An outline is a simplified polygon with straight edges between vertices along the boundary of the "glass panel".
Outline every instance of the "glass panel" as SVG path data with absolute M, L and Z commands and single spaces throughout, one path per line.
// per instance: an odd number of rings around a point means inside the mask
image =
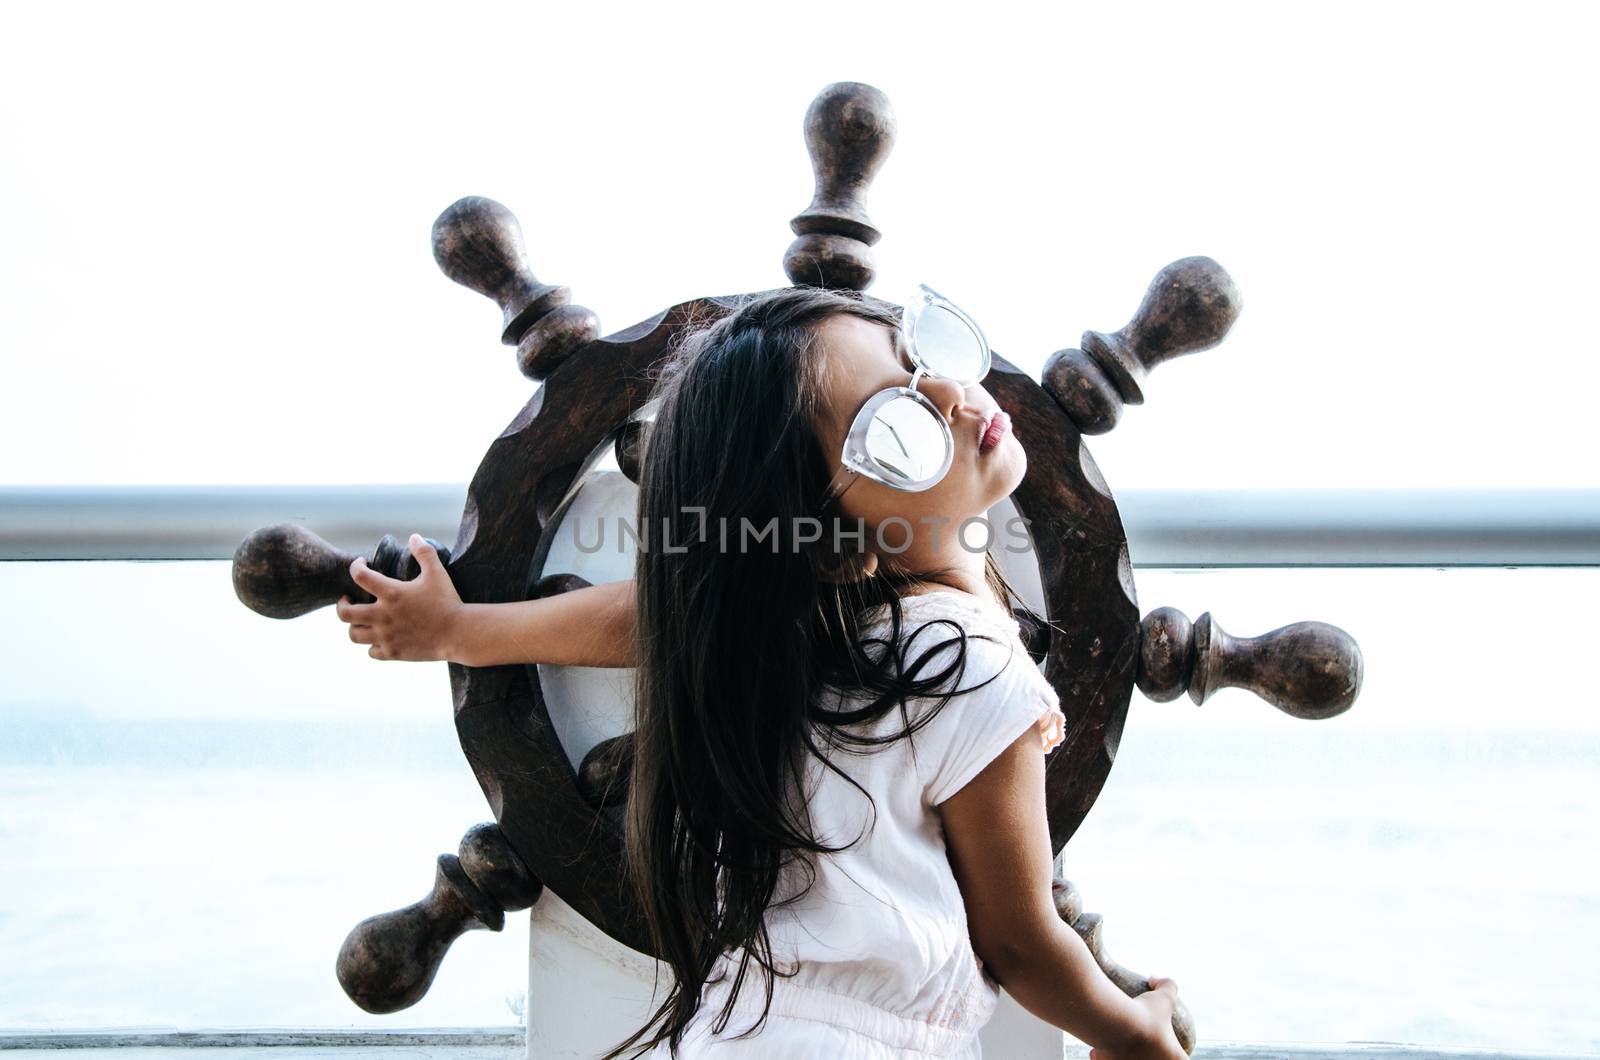
M 1315 722 L 1289 718 L 1242 690 L 1226 689 L 1198 709 L 1187 697 L 1161 705 L 1135 694 L 1114 769 L 1095 807 L 1065 851 L 1065 874 L 1081 888 L 1087 910 L 1104 914 L 1107 952 L 1134 971 L 1176 978 L 1205 1040 L 1342 1042 L 1372 1040 L 1521 1051 L 1591 1051 L 1600 1045 L 1600 1009 L 1593 1004 L 1593 954 L 1600 945 L 1600 900 L 1593 883 L 1600 828 L 1600 695 L 1563 661 L 1562 614 L 1600 591 L 1600 569 L 1257 569 L 1218 571 L 1136 571 L 1142 613 L 1171 604 L 1195 619 L 1208 608 L 1229 633 L 1252 636 L 1302 618 L 1334 622 L 1358 638 L 1366 662 L 1362 693 L 1346 715 Z
M 1089 910 L 1105 915 L 1108 952 L 1131 969 L 1176 977 L 1207 1041 L 1402 1041 L 1437 1046 L 1581 1052 L 1600 1045 L 1587 965 L 1600 940 L 1591 851 L 1600 848 L 1600 717 L 1596 693 L 1560 664 L 1559 616 L 1600 589 L 1596 569 L 1138 571 L 1142 611 L 1169 604 L 1248 636 L 1309 617 L 1339 624 L 1359 639 L 1367 665 L 1362 696 L 1348 714 L 1321 723 L 1292 720 L 1240 690 L 1223 690 L 1204 706 L 1134 700 L 1111 779 L 1064 858 Z M 526 918 L 510 916 L 504 937 L 475 931 L 458 940 L 427 998 L 401 1015 L 367 1016 L 341 995 L 330 966 L 354 923 L 421 898 L 431 884 L 433 859 L 489 813 L 455 744 L 444 667 L 371 662 L 329 611 L 282 624 L 250 614 L 233 597 L 226 563 L 16 563 L 0 565 L 0 666 L 7 675 L 0 769 L 0 939 L 0 1027 L 215 1026 L 427 1026 L 511 1024 L 525 978 Z
M 527 918 L 510 914 L 502 934 L 473 930 L 455 942 L 427 996 L 412 1008 L 386 1016 L 367 1015 L 345 997 L 334 976 L 334 959 L 349 930 L 368 916 L 407 906 L 429 893 L 437 854 L 455 851 L 468 827 L 494 818 L 456 741 L 446 666 L 372 661 L 329 608 L 286 623 L 256 616 L 233 596 L 229 563 L 12 563 L 0 564 L 0 726 L 0 954 L 0 1028 L 351 1026 L 505 1026 L 518 1024 L 526 980 Z

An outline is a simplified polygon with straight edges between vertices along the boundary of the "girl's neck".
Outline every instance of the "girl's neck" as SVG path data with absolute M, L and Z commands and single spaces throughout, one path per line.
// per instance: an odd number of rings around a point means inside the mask
M 976 575 L 963 571 L 948 571 L 926 578 L 916 585 L 908 587 L 902 595 L 921 595 L 927 592 L 953 590 L 975 598 L 985 605 L 1004 609 L 980 568 Z

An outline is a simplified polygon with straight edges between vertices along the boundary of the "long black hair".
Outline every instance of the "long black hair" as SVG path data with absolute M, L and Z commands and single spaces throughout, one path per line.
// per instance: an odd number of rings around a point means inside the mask
M 720 954 L 738 950 L 738 973 L 715 1029 L 725 1027 L 752 959 L 767 971 L 763 1024 L 771 1001 L 774 966 L 765 921 L 784 867 L 845 848 L 821 844 L 791 792 L 799 790 L 808 754 L 852 782 L 827 756 L 831 749 L 865 754 L 926 724 L 951 695 L 947 691 L 913 726 L 903 700 L 936 692 L 965 670 L 967 632 L 949 619 L 954 635 L 932 644 L 911 666 L 902 658 L 900 592 L 938 572 L 909 572 L 883 554 L 874 576 L 859 578 L 862 540 L 844 536 L 857 528 L 842 519 L 839 539 L 823 509 L 832 467 L 817 436 L 822 358 L 815 348 L 814 327 L 831 314 L 846 313 L 896 328 L 899 308 L 856 293 L 798 286 L 751 297 L 712 325 L 692 331 L 656 372 L 652 399 L 658 406 L 644 446 L 638 505 L 636 723 L 625 827 L 627 872 L 642 907 L 655 952 L 675 972 L 676 982 L 645 1026 L 604 1057 L 613 1060 L 645 1038 L 634 1057 L 667 1040 L 674 1055 Z M 863 615 L 880 604 L 889 607 L 888 640 L 861 637 Z M 880 719 L 898 704 L 905 726 L 882 737 L 847 730 Z M 990 554 L 986 579 L 1001 603 L 1021 603 Z M 823 708 L 819 695 L 826 687 L 851 692 L 865 702 L 853 710 Z M 925 662 L 956 644 L 958 653 L 941 671 L 918 678 Z M 835 552 L 838 540 L 857 547 Z M 814 536 L 807 517 L 823 526 Z

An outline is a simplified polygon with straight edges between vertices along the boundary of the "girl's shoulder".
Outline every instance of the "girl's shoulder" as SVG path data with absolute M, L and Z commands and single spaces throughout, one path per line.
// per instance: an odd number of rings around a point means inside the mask
M 936 672 L 957 657 L 965 660 L 960 688 L 1004 674 L 1005 678 L 996 688 L 1026 686 L 1045 698 L 1055 700 L 1054 692 L 1025 647 L 1018 619 L 990 599 L 983 599 L 955 589 L 939 588 L 900 597 L 901 625 L 897 649 L 907 664 L 921 658 L 926 672 Z M 891 606 L 886 602 L 862 617 L 861 636 L 877 645 L 890 645 L 892 630 Z
M 1018 620 L 991 602 L 954 589 L 939 589 L 899 598 L 902 610 L 901 649 L 908 661 L 929 652 L 927 672 L 940 672 L 960 654 L 965 663 L 939 691 L 955 693 L 916 734 L 921 776 L 929 803 L 935 806 L 951 796 L 1024 732 L 1035 731 L 1046 755 L 1065 741 L 1066 721 L 1058 695 L 1025 648 Z M 886 603 L 861 623 L 866 635 L 888 642 L 891 618 Z M 953 637 L 953 628 L 936 619 L 959 625 L 967 637 Z M 942 696 L 917 697 L 929 705 Z

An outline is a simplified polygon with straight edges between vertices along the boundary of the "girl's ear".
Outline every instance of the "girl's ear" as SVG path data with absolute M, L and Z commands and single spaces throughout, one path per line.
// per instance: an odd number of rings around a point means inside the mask
M 838 584 L 842 584 L 862 580 L 874 576 L 878 565 L 878 555 L 870 551 L 861 555 L 860 559 L 847 559 L 836 565 L 824 565 L 821 576 L 827 581 Z

